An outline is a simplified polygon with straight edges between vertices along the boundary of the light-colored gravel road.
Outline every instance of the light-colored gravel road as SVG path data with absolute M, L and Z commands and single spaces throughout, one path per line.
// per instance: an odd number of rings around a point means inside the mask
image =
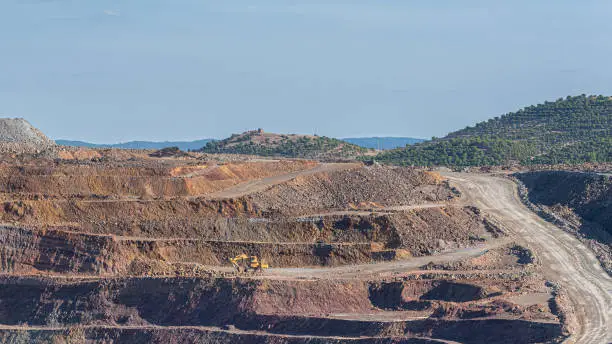
M 468 201 L 498 218 L 507 229 L 519 240 L 527 243 L 535 249 L 542 264 L 546 278 L 559 282 L 569 296 L 574 310 L 574 323 L 573 334 L 566 343 L 612 343 L 612 280 L 601 267 L 594 254 L 576 238 L 542 219 L 523 205 L 518 196 L 516 185 L 510 179 L 481 174 L 459 174 L 447 173 L 446 175 L 456 187 L 460 189 Z

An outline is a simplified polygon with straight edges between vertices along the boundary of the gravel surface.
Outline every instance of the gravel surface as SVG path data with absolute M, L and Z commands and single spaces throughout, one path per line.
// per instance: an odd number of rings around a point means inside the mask
M 570 306 L 574 310 L 569 314 L 574 332 L 567 343 L 611 343 L 612 337 L 611 319 L 612 313 L 610 306 L 612 302 L 612 279 L 601 267 L 592 251 L 574 237 L 552 223 L 547 222 L 523 205 L 516 190 L 516 184 L 508 179 L 480 174 L 446 174 L 457 185 L 467 199 L 500 220 L 515 239 L 529 244 L 544 268 L 544 275 L 551 281 L 557 281 L 567 293 Z
M 453 190 L 433 174 L 406 168 L 397 168 L 381 166 L 342 169 L 307 175 L 301 175 L 287 182 L 275 185 L 270 189 L 252 194 L 251 199 L 259 208 L 279 213 L 295 215 L 302 215 L 315 214 L 324 211 L 344 209 L 373 208 L 381 208 L 391 206 L 407 206 L 419 204 L 451 201 L 456 195 Z
M 0 152 L 4 153 L 27 154 L 33 154 L 51 150 L 55 147 L 55 142 L 50 139 L 24 119 L 20 118 L 2 118 L 0 121 Z

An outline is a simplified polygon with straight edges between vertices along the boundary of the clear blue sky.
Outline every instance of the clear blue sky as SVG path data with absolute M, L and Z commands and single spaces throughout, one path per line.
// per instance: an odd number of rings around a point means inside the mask
M 220 137 L 258 127 L 277 132 L 314 133 L 339 137 L 379 135 L 427 137 L 439 136 L 472 123 L 531 104 L 580 93 L 612 95 L 612 1 L 524 0 L 491 1 L 455 0 L 284 1 L 130 0 L 95 1 L 65 0 L 1 0 L 0 5 L 0 115 L 25 117 L 53 138 L 82 139 L 101 143 L 142 139 L 160 140 Z

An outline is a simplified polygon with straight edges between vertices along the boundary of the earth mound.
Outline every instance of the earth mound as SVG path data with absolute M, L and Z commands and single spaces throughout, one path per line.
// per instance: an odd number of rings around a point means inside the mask
M 0 152 L 5 153 L 27 154 L 43 152 L 55 147 L 55 142 L 49 138 L 39 130 L 33 126 L 27 121 L 21 118 L 0 118 Z

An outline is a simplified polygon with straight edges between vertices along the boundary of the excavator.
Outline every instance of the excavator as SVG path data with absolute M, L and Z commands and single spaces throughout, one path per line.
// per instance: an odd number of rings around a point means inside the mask
M 269 264 L 262 259 L 261 261 L 257 256 L 249 256 L 245 254 L 241 254 L 233 258 L 229 258 L 229 260 L 236 270 L 240 273 L 244 272 L 245 273 L 250 271 L 257 272 L 261 272 L 265 269 L 269 269 Z

